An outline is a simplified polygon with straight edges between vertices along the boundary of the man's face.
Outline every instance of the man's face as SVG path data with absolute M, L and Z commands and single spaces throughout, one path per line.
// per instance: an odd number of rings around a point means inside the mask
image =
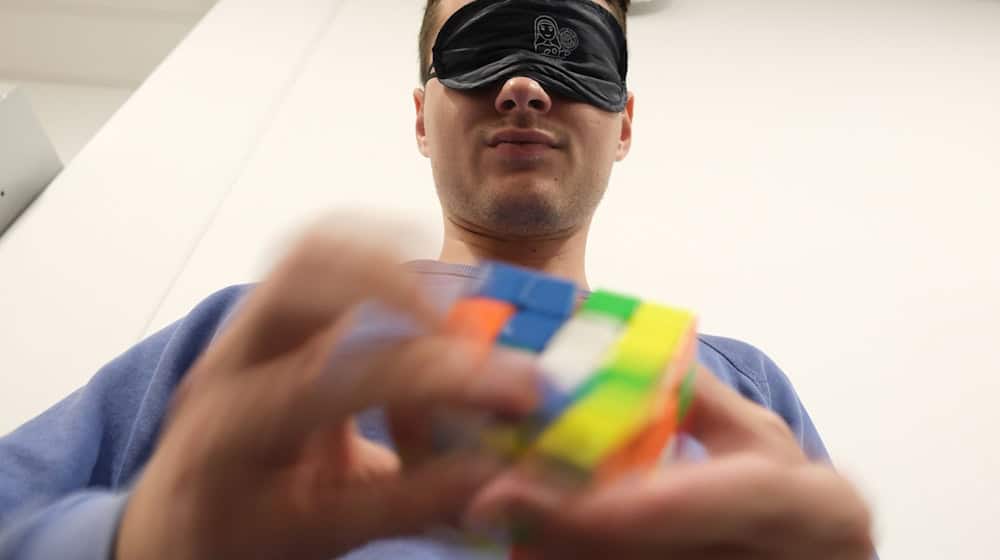
M 613 163 L 624 158 L 630 147 L 633 100 L 631 94 L 625 112 L 612 114 L 593 106 L 550 94 L 531 78 L 518 77 L 484 90 L 458 91 L 446 88 L 436 79 L 430 79 L 425 88 L 414 92 L 417 113 L 416 130 L 419 151 L 431 160 L 434 179 L 446 218 L 460 226 L 488 236 L 535 238 L 553 237 L 568 234 L 587 224 L 606 190 Z M 437 29 L 458 9 L 472 0 L 443 0 L 438 11 Z M 607 8 L 604 0 L 579 0 L 597 2 Z

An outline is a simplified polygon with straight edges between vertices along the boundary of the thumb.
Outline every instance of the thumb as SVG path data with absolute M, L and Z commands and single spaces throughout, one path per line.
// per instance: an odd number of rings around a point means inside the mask
M 805 456 L 786 422 L 774 412 L 749 400 L 724 383 L 708 369 L 699 366 L 694 383 L 694 397 L 683 426 L 684 431 L 690 434 L 703 444 L 712 456 L 721 456 L 749 452 L 758 452 L 772 458 L 798 463 L 805 460 Z

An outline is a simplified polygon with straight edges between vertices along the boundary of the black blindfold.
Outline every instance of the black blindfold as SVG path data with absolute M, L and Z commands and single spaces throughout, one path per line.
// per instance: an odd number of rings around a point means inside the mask
M 627 45 L 624 32 L 612 13 L 591 0 L 475 0 L 456 11 L 444 24 L 433 47 L 433 65 L 431 75 L 450 89 L 469 90 L 487 87 L 520 76 L 532 78 L 550 92 L 575 100 L 585 102 L 607 111 L 621 112 L 626 106 Z

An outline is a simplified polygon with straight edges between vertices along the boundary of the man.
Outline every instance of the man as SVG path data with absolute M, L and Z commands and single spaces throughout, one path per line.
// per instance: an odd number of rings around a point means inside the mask
M 655 477 L 629 480 L 600 489 L 566 495 L 480 455 L 458 452 L 441 456 L 426 453 L 415 436 L 435 406 L 471 407 L 513 416 L 529 414 L 537 402 L 535 370 L 519 355 L 498 350 L 483 361 L 467 344 L 448 335 L 442 327 L 441 304 L 481 258 L 504 260 L 573 279 L 585 288 L 584 255 L 589 223 L 609 181 L 611 166 L 629 153 L 634 97 L 625 90 L 625 0 L 440 0 L 429 2 L 420 39 L 424 87 L 414 92 L 418 149 L 429 158 L 445 220 L 445 240 L 439 260 L 410 262 L 403 271 L 384 242 L 312 228 L 258 287 L 234 287 L 214 294 L 183 319 L 146 340 L 103 368 L 88 385 L 0 441 L 0 558 L 137 559 L 151 558 L 441 558 L 460 552 L 438 541 L 411 536 L 445 523 L 487 528 L 509 519 L 531 519 L 536 531 L 531 553 L 568 558 L 869 558 L 871 553 L 869 512 L 855 490 L 828 466 L 818 434 L 782 372 L 758 350 L 733 340 L 702 336 L 699 341 L 699 371 L 689 430 L 709 453 L 703 462 L 673 466 Z M 356 353 L 349 363 L 332 359 L 331 352 L 369 338 L 384 340 L 377 351 Z M 385 336 L 399 325 L 364 306 L 374 301 L 390 308 L 420 334 Z M 541 15 L 555 22 L 545 37 L 535 37 Z M 558 41 L 559 50 L 538 54 L 538 41 Z

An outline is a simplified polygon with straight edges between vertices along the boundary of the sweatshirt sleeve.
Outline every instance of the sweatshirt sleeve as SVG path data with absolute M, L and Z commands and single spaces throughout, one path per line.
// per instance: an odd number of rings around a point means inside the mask
M 13 520 L 12 524 L 0 531 L 0 559 L 35 560 L 49 559 L 84 560 L 111 560 L 114 555 L 114 547 L 118 526 L 129 494 L 102 490 L 74 492 L 47 507 Z
M 13 432 L 0 439 L 0 559 L 108 559 L 130 486 L 153 451 L 162 420 L 176 385 L 219 328 L 229 310 L 244 290 L 240 286 L 217 292 L 196 307 L 188 316 L 147 338 L 99 370 L 87 384 Z

